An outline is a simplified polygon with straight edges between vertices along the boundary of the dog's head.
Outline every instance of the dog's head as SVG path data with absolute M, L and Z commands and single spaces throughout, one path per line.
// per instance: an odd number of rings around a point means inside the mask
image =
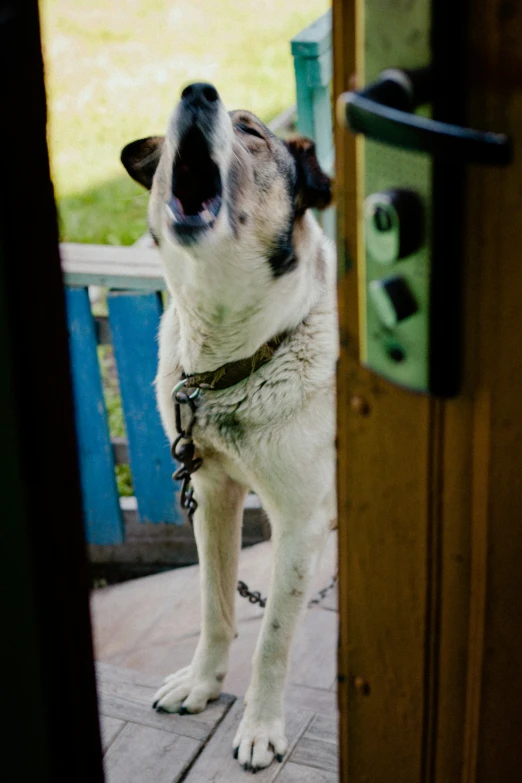
M 244 251 L 246 257 L 262 255 L 269 262 L 273 276 L 281 275 L 295 264 L 293 237 L 295 227 L 308 208 L 324 209 L 331 203 L 331 180 L 320 170 L 312 140 L 300 138 L 283 141 L 275 136 L 255 115 L 243 110 L 227 112 L 216 89 L 211 84 L 195 83 L 185 88 L 171 118 L 166 137 L 152 137 L 136 141 L 126 146 L 122 153 L 122 163 L 132 177 L 151 191 L 149 210 L 149 227 L 157 242 L 182 246 L 189 254 L 198 256 L 222 242 L 233 239 L 235 248 Z

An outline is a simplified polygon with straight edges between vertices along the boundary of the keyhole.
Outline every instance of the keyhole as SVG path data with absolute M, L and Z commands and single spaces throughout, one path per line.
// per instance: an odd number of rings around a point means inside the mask
M 390 216 L 387 210 L 380 206 L 377 206 L 374 213 L 373 219 L 377 230 L 381 232 L 385 232 L 390 230 L 392 226 L 392 221 Z

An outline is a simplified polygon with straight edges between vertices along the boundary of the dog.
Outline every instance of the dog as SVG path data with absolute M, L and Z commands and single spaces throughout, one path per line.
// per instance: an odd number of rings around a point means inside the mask
M 161 320 L 156 388 L 160 415 L 171 443 L 178 435 L 171 389 L 182 379 L 199 390 L 192 440 L 202 464 L 191 478 L 198 505 L 193 522 L 201 570 L 202 621 L 201 634 L 191 665 L 169 676 L 155 697 L 154 708 L 165 713 L 198 713 L 220 694 L 227 669 L 230 645 L 236 634 L 234 608 L 243 505 L 248 489 L 256 491 L 271 522 L 274 560 L 269 596 L 255 653 L 244 713 L 233 743 L 233 754 L 244 768 L 255 771 L 283 758 L 288 746 L 285 734 L 283 696 L 291 643 L 312 576 L 336 516 L 335 477 L 335 373 L 338 350 L 334 249 L 310 211 L 328 208 L 332 199 L 332 182 L 318 165 L 313 142 L 302 137 L 280 140 L 252 113 L 241 110 L 227 111 L 214 85 L 198 82 L 185 87 L 171 117 L 165 137 L 151 137 L 130 143 L 121 154 L 127 172 L 150 191 L 148 218 L 150 232 L 159 247 L 171 300 Z M 232 384 L 215 383 L 232 368 Z M 203 376 L 208 382 L 195 384 Z

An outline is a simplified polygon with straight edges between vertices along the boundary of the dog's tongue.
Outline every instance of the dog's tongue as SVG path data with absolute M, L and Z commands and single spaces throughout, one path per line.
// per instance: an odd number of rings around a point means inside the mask
M 220 194 L 211 199 L 207 200 L 201 205 L 201 209 L 195 214 L 187 214 L 180 199 L 174 196 L 167 202 L 166 207 L 167 216 L 175 224 L 196 227 L 210 227 L 214 222 L 220 209 L 222 200 Z

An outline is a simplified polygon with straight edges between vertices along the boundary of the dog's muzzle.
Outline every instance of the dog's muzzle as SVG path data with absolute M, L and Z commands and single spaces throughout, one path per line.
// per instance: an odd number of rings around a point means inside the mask
M 176 128 L 179 141 L 173 164 L 171 196 L 166 205 L 166 215 L 173 231 L 179 241 L 184 244 L 189 244 L 196 240 L 200 232 L 212 228 L 222 205 L 222 183 L 219 168 L 211 155 L 215 125 L 217 121 L 220 101 L 218 92 L 212 85 L 204 83 L 195 83 L 185 88 L 182 93 L 176 116 Z

